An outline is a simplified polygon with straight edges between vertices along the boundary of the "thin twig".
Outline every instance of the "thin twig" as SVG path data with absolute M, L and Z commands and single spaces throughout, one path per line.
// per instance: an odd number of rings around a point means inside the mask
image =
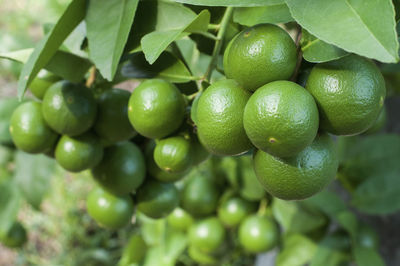
M 86 87 L 90 88 L 93 84 L 96 78 L 96 67 L 94 66 L 92 66 L 89 71 L 89 76 L 86 82 Z

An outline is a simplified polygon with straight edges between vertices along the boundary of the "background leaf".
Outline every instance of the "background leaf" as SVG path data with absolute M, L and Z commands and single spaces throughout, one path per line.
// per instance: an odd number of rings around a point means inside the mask
M 6 180 L 2 180 L 0 184 L 0 236 L 8 232 L 16 218 L 19 209 L 20 201 L 20 195 L 16 187 L 14 182 L 10 179 Z
M 122 52 L 127 41 L 131 26 L 133 22 L 139 0 L 89 0 L 87 15 L 85 19 L 86 23 L 89 49 L 89 56 L 99 70 L 103 77 L 111 81 L 115 75 Z
M 285 2 L 280 4 L 270 5 L 263 7 L 247 7 L 235 8 L 233 15 L 234 22 L 247 26 L 251 26 L 262 23 L 286 23 L 294 20 L 291 15 L 289 10 Z
M 262 6 L 277 3 L 281 3 L 284 1 L 282 0 L 174 0 L 177 2 L 194 5 L 215 6 L 230 6 L 245 7 L 258 6 Z
M 307 263 L 311 260 L 315 253 L 317 246 L 313 241 L 306 237 L 302 235 L 298 234 L 294 234 L 285 237 L 283 247 L 276 260 L 276 266 L 301 266 Z
M 304 28 L 319 39 L 328 43 L 333 44 L 342 49 L 384 62 L 397 62 L 399 59 L 398 52 L 399 46 L 395 29 L 395 15 L 392 1 L 388 0 L 370 0 L 367 4 L 362 0 L 349 1 L 347 0 L 305 0 L 301 1 L 295 0 L 285 0 L 294 19 Z
M 25 92 L 27 87 L 37 74 L 51 59 L 66 38 L 84 18 L 86 10 L 86 0 L 73 0 L 51 31 L 40 41 L 24 66 L 21 72 L 18 83 L 18 94 L 19 98 L 22 98 Z
M 357 265 L 370 266 L 384 266 L 385 264 L 384 262 L 378 253 L 374 250 L 370 248 L 364 247 L 359 245 L 355 245 L 357 246 L 353 247 L 353 252 Z

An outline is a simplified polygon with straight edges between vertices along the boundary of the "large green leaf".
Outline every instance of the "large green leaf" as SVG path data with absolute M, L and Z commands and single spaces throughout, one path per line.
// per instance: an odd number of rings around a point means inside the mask
M 191 81 L 192 77 L 189 71 L 183 63 L 183 62 L 170 53 L 164 51 L 154 64 L 150 65 L 146 60 L 143 53 L 137 53 L 131 54 L 129 62 L 125 64 L 122 68 L 122 75 L 129 78 L 143 79 L 150 78 L 160 78 L 165 79 L 171 82 L 178 83 L 183 83 Z
M 25 198 L 34 208 L 39 209 L 42 200 L 47 192 L 50 185 L 50 179 L 53 175 L 55 167 L 55 161 L 44 155 L 33 155 L 18 151 L 15 158 L 15 170 L 14 177 L 17 184 L 22 194 Z
M 304 28 L 319 39 L 327 43 L 332 44 L 349 52 L 355 53 L 384 62 L 397 62 L 399 59 L 398 52 L 399 46 L 395 29 L 395 15 L 393 5 L 391 0 L 370 0 L 367 2 L 363 0 L 305 0 L 301 1 L 297 0 L 285 0 L 288 6 L 294 19 Z
M 13 112 L 18 106 L 20 104 L 17 98 L 8 98 L 4 99 L 1 99 L 0 102 L 0 143 L 11 144 L 12 142 L 11 136 L 9 132 L 9 129 L 10 119 Z
M 300 234 L 295 234 L 285 237 L 283 248 L 277 257 L 276 262 L 276 266 L 301 266 L 307 264 L 311 260 L 315 253 L 317 246 L 313 241 L 306 237 Z
M 261 6 L 270 5 L 284 2 L 284 0 L 174 0 L 177 2 L 194 5 L 215 6 L 231 6 L 244 7 Z
M 347 52 L 335 46 L 322 41 L 311 34 L 307 31 L 303 29 L 302 32 L 302 36 L 300 44 L 301 44 L 301 48 L 303 53 L 303 58 L 309 62 L 318 63 L 325 62 L 337 59 L 342 57 L 348 54 Z
M 312 266 L 318 266 L 322 265 L 329 266 L 333 266 L 348 265 L 344 263 L 350 261 L 350 256 L 342 251 L 344 247 L 342 246 L 343 242 L 340 238 L 338 238 L 333 235 L 329 235 L 323 239 L 319 244 L 309 265 Z
M 75 28 L 84 18 L 86 11 L 86 0 L 73 0 L 69 5 L 66 10 L 56 24 L 51 30 L 37 45 L 34 51 L 30 56 L 27 62 L 24 66 L 21 72 L 18 83 L 18 95 L 21 99 L 30 83 L 41 69 L 46 66 L 57 51 L 63 42 Z
M 11 227 L 16 218 L 19 209 L 20 201 L 20 195 L 13 181 L 9 179 L 10 180 L 5 180 L 0 183 L 0 235 L 6 234 Z
M 353 247 L 353 252 L 355 259 L 357 265 L 368 266 L 384 266 L 385 264 L 383 260 L 379 254 L 373 249 L 366 247 L 364 247 L 359 245 L 355 245 L 357 246 Z
M 233 16 L 234 21 L 239 24 L 247 26 L 251 26 L 262 23 L 286 23 L 294 20 L 293 19 L 287 6 L 284 2 L 279 4 L 276 4 L 263 7 L 247 7 L 235 8 Z
M 139 0 L 90 0 L 88 6 L 88 11 L 85 19 L 86 23 L 89 49 L 89 56 L 99 70 L 103 77 L 111 81 L 115 74 L 131 28 Z

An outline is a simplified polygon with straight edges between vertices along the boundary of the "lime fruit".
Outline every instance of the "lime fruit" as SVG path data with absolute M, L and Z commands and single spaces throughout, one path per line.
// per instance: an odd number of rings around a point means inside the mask
M 52 85 L 47 91 L 43 98 L 42 109 L 43 116 L 48 125 L 54 130 L 60 134 L 74 136 L 79 135 L 91 128 L 95 121 L 97 110 L 97 104 L 91 91 L 82 85 L 74 84 L 65 81 L 61 81 Z
M 245 200 L 239 197 L 231 197 L 223 202 L 218 209 L 218 217 L 223 224 L 227 227 L 234 227 L 238 225 L 245 218 L 251 213 L 256 211 L 257 207 L 256 204 Z
M 10 132 L 13 142 L 19 149 L 29 153 L 40 153 L 45 152 L 53 147 L 56 141 L 58 136 L 46 123 L 43 117 L 41 109 L 42 109 L 41 103 L 30 101 L 22 104 L 15 109 L 10 120 Z
M 368 135 L 377 133 L 383 130 L 386 124 L 387 120 L 387 114 L 386 109 L 387 108 L 383 107 L 377 119 L 376 120 L 368 130 L 364 132 L 364 133 Z
M 201 220 L 193 225 L 189 228 L 188 238 L 189 236 L 189 241 L 190 245 L 205 253 L 211 253 L 217 251 L 219 247 L 223 244 L 226 235 L 225 230 L 221 222 L 215 217 L 212 217 Z
M 97 135 L 102 138 L 110 142 L 116 142 L 121 141 L 128 140 L 135 136 L 136 133 L 133 128 L 129 121 L 128 116 L 128 105 L 130 94 L 128 91 L 120 89 L 112 89 L 106 91 L 99 96 L 98 101 L 98 110 L 97 117 L 96 121 L 94 125 L 94 129 Z
M 246 105 L 243 120 L 245 130 L 247 135 L 253 144 L 259 149 L 279 157 L 289 157 L 293 156 L 311 144 L 317 133 L 319 124 L 319 116 L 317 106 L 311 94 L 302 87 L 295 83 L 288 81 L 276 81 L 267 84 L 258 89 L 250 98 Z
M 320 128 L 328 132 L 337 135 L 354 135 L 359 134 L 367 130 L 376 120 L 383 106 L 386 93 L 385 84 L 383 77 L 378 68 L 371 60 L 355 55 L 350 55 L 333 61 L 319 64 L 314 66 L 307 81 L 306 88 L 313 96 L 317 103 L 320 114 Z
M 270 217 L 260 216 L 255 214 L 248 217 L 240 224 L 239 231 L 239 242 L 243 248 L 247 251 L 251 253 L 261 253 L 270 250 L 276 246 L 278 242 L 279 238 L 279 229 L 276 223 Z
M 149 138 L 162 138 L 169 135 L 179 128 L 183 121 L 185 112 L 185 102 L 183 96 L 175 85 L 166 81 L 159 79 L 151 79 L 143 82 L 136 88 L 134 90 L 129 101 L 128 112 L 129 120 L 137 132 L 142 135 Z
M 178 230 L 185 231 L 192 225 L 193 221 L 193 219 L 191 215 L 180 207 L 174 209 L 172 213 L 167 217 L 167 221 L 170 226 Z
M 60 78 L 52 73 L 42 69 L 29 85 L 29 89 L 35 97 L 41 100 L 42 100 L 46 92 L 51 85 L 60 80 Z
M 243 125 L 243 112 L 248 99 L 250 98 L 250 93 L 242 88 L 234 80 L 221 80 L 208 87 L 202 94 L 199 99 L 197 109 L 197 125 L 198 136 L 201 143 L 210 153 L 221 155 L 236 155 L 244 153 L 250 149 L 252 145 L 245 132 Z
M 255 154 L 253 160 L 254 166 L 254 170 L 259 181 L 263 186 L 271 195 L 284 200 L 300 200 L 310 197 L 323 189 L 329 183 L 333 180 L 337 172 L 338 166 L 338 157 L 335 145 L 333 141 L 328 135 L 324 134 L 316 137 L 313 143 L 302 151 L 293 157 L 282 159 L 259 150 Z
M 18 222 L 14 222 L 11 227 L 5 235 L 1 236 L 0 240 L 2 244 L 8 247 L 15 248 L 21 247 L 27 240 L 27 234 L 25 229 L 22 224 Z
M 116 195 L 124 195 L 135 191 L 144 181 L 146 173 L 145 159 L 141 151 L 134 143 L 128 142 L 121 142 L 109 147 L 105 149 L 103 158 L 99 164 L 92 169 L 92 174 L 95 179 L 103 188 Z
M 154 152 L 154 160 L 160 169 L 172 173 L 180 173 L 185 172 L 192 166 L 193 160 L 193 154 L 191 148 L 191 144 L 190 140 L 188 140 L 181 136 L 168 137 L 170 138 L 163 139 L 157 142 Z
M 149 217 L 155 219 L 163 218 L 167 216 L 178 206 L 179 202 L 179 193 L 177 189 L 174 184 L 170 183 L 164 183 L 152 180 L 148 180 L 140 189 L 137 193 L 137 198 L 138 202 L 137 207 L 140 212 Z
M 120 196 L 116 196 L 106 191 L 99 187 L 97 187 L 90 192 L 88 196 L 86 204 L 89 215 L 98 223 L 104 227 L 111 229 L 118 229 L 123 227 L 127 225 L 130 221 L 132 217 L 134 209 L 132 200 L 129 195 Z
M 288 33 L 278 26 L 271 24 L 260 24 L 244 30 L 234 37 L 228 45 L 224 53 L 224 59 L 223 63 L 225 72 L 227 78 L 236 80 L 241 86 L 250 91 L 254 91 L 263 85 L 273 81 L 289 79 L 295 70 L 297 59 L 297 50 L 294 42 Z
M 74 137 L 63 135 L 58 142 L 55 149 L 55 157 L 58 163 L 65 169 L 71 172 L 79 172 L 91 168 L 95 167 L 101 160 L 103 156 L 103 148 L 100 141 L 97 136 L 89 132 L 88 132 L 81 135 Z

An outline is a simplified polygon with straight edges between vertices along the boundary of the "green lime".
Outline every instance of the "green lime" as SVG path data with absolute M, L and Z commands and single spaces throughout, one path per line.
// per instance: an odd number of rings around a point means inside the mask
M 186 183 L 184 187 L 182 192 L 181 199 L 182 208 L 189 212 L 191 214 L 196 217 L 202 216 L 206 216 L 214 213 L 217 208 L 219 196 L 219 191 L 215 182 L 211 179 L 205 176 L 200 175 L 196 175 L 190 180 Z
M 15 145 L 22 150 L 29 153 L 42 153 L 52 148 L 56 141 L 58 136 L 46 123 L 41 112 L 42 107 L 41 103 L 30 101 L 22 104 L 13 111 L 10 122 L 10 134 Z
M 155 219 L 163 218 L 167 216 L 178 206 L 179 202 L 179 193 L 177 189 L 174 184 L 170 183 L 164 183 L 152 180 L 148 180 L 140 189 L 137 193 L 137 198 L 138 202 L 137 207 L 140 212 L 149 217 Z
M 159 168 L 157 164 L 155 163 L 153 153 L 154 155 L 155 142 L 152 140 L 146 144 L 145 148 L 146 168 L 150 176 L 161 182 L 175 182 L 181 179 L 185 176 L 186 172 L 181 173 L 177 173 L 167 172 Z
M 55 150 L 55 157 L 58 163 L 65 169 L 71 172 L 79 172 L 91 168 L 95 167 L 101 160 L 103 156 L 103 148 L 98 137 L 91 133 L 88 132 L 81 135 L 74 137 L 70 137 L 64 134 L 59 140 Z
M 192 225 L 193 221 L 193 219 L 191 215 L 180 207 L 174 209 L 172 213 L 167 217 L 167 221 L 170 226 L 178 230 L 185 231 Z
M 60 78 L 52 73 L 42 69 L 38 74 L 36 78 L 30 83 L 29 88 L 29 89 L 35 97 L 41 100 L 42 100 L 46 92 L 51 85 L 60 80 Z
M 376 120 L 383 106 L 386 93 L 385 84 L 383 77 L 378 68 L 371 60 L 355 55 L 350 55 L 333 61 L 315 65 L 311 72 L 306 85 L 306 89 L 312 94 L 316 101 L 320 112 L 320 128 L 328 132 L 337 135 L 354 135 L 362 133 L 370 127 Z
M 338 157 L 335 145 L 333 141 L 328 135 L 324 134 L 316 137 L 313 143 L 295 156 L 283 159 L 271 155 L 262 151 L 258 150 L 255 154 L 253 159 L 254 163 L 254 170 L 259 181 L 262 185 L 272 196 L 286 200 L 299 200 L 307 198 L 319 192 L 329 183 L 333 180 L 337 172 L 338 166 Z
M 275 221 L 268 217 L 256 215 L 255 214 L 248 217 L 240 224 L 239 231 L 239 242 L 245 250 L 251 253 L 261 253 L 270 250 L 275 247 L 278 243 L 279 239 L 279 229 Z
M 243 125 L 243 114 L 245 106 L 251 94 L 247 91 L 243 89 L 233 80 L 222 80 L 216 82 L 207 88 L 200 97 L 197 108 L 197 124 L 198 136 L 201 143 L 210 153 L 221 155 L 237 155 L 246 152 L 252 147 L 251 143 L 246 134 Z
M 116 195 L 124 195 L 135 191 L 144 181 L 146 173 L 145 159 L 141 151 L 134 143 L 128 142 L 121 142 L 109 147 L 104 150 L 104 155 L 102 161 L 97 166 L 92 169 L 92 174 L 95 179 L 103 188 Z
M 368 130 L 364 132 L 364 133 L 368 135 L 377 133 L 383 130 L 386 124 L 387 120 L 387 114 L 386 109 L 387 108 L 383 107 L 377 119 L 376 120 Z
M 89 215 L 98 223 L 102 226 L 111 229 L 118 229 L 123 227 L 127 225 L 130 221 L 132 217 L 134 211 L 133 202 L 129 195 L 119 196 L 121 197 L 111 194 L 99 187 L 95 187 L 88 195 L 86 204 Z
M 102 138 L 107 140 L 111 142 L 116 142 L 121 141 L 128 140 L 135 136 L 136 133 L 133 128 L 129 121 L 128 116 L 128 105 L 130 94 L 128 91 L 120 89 L 110 89 L 101 94 L 98 100 L 98 109 L 97 118 L 94 127 L 96 134 Z
M 27 240 L 27 233 L 25 229 L 21 223 L 19 222 L 14 222 L 9 230 L 5 235 L 1 236 L 0 240 L 2 244 L 8 247 L 15 248 L 21 247 Z
M 181 173 L 185 172 L 192 166 L 193 160 L 193 156 L 191 148 L 191 144 L 190 140 L 188 140 L 181 136 L 175 136 L 164 139 L 158 141 L 155 148 L 154 153 L 154 160 L 160 169 L 172 173 Z
M 259 88 L 250 98 L 246 106 L 243 119 L 244 125 L 247 135 L 253 144 L 259 149 L 279 157 L 288 157 L 293 156 L 312 143 L 317 133 L 319 124 L 319 116 L 317 106 L 312 96 L 302 87 L 290 81 L 276 81 L 267 84 Z
M 189 236 L 189 241 L 190 245 L 205 253 L 211 253 L 217 251 L 220 246 L 222 245 L 225 240 L 225 234 L 226 236 L 225 230 L 221 222 L 215 217 L 212 217 L 201 220 L 193 225 L 189 228 L 188 238 Z
M 200 250 L 196 247 L 191 245 L 189 245 L 188 250 L 188 254 L 190 258 L 201 265 L 218 265 L 218 259 L 212 255 L 204 252 Z
M 247 201 L 239 197 L 231 197 L 223 202 L 218 209 L 218 217 L 223 224 L 228 227 L 234 227 L 238 226 L 240 222 L 257 209 L 257 205 L 255 203 Z
M 42 106 L 42 110 L 44 118 L 49 126 L 54 130 L 60 134 L 74 136 L 79 135 L 91 128 L 95 121 L 97 110 L 97 104 L 91 91 L 82 85 L 74 84 L 65 81 L 61 81 L 54 84 L 49 88 L 44 96 Z
M 225 50 L 223 63 L 225 72 L 227 78 L 236 80 L 242 86 L 250 91 L 254 91 L 263 85 L 273 81 L 289 79 L 295 70 L 297 59 L 297 50 L 294 42 L 288 33 L 278 26 L 271 24 L 260 24 L 249 28 L 245 29 L 233 38 Z
M 168 136 L 179 128 L 183 121 L 185 113 L 185 102 L 183 96 L 175 85 L 166 81 L 159 79 L 151 79 L 143 82 L 136 88 L 134 90 L 129 101 L 128 114 L 130 122 L 139 134 L 149 138 L 162 138 Z

